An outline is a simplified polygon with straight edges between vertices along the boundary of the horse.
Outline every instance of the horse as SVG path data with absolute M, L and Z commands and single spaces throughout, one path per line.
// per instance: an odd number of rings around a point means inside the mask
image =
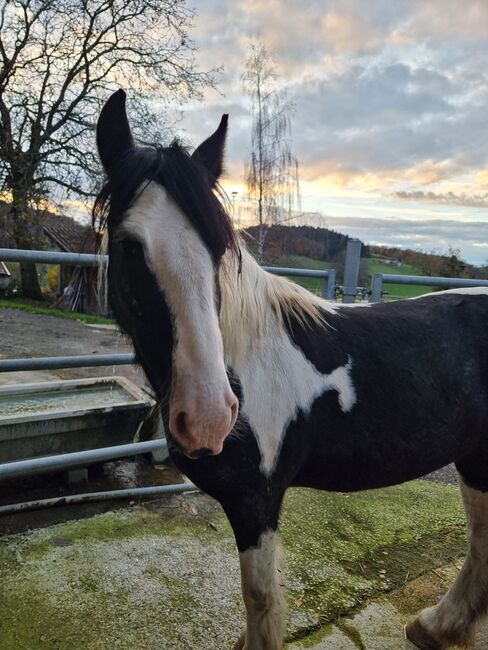
M 110 96 L 101 111 L 97 126 L 97 146 L 107 179 L 95 202 L 94 215 L 105 221 L 108 238 L 108 297 L 119 324 L 131 339 L 138 359 L 158 399 L 173 463 L 200 488 L 220 503 L 231 525 L 239 554 L 246 626 L 234 650 L 279 650 L 283 644 L 285 621 L 284 595 L 280 586 L 277 530 L 283 495 L 290 486 L 349 492 L 403 483 L 455 462 L 466 512 L 469 545 L 466 561 L 452 588 L 437 605 L 424 610 L 406 628 L 406 636 L 418 649 L 438 650 L 469 642 L 488 604 L 488 290 L 481 288 L 441 292 L 410 300 L 352 306 L 327 302 L 284 278 L 266 273 L 246 250 L 227 213 L 219 185 L 229 117 L 225 114 L 215 132 L 191 153 L 176 140 L 167 147 L 136 144 L 127 119 L 125 91 L 120 90 Z

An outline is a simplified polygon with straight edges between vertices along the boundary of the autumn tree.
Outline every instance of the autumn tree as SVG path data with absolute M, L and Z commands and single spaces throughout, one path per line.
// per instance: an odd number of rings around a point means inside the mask
M 251 102 L 252 130 L 251 147 L 245 170 L 245 180 L 249 198 L 256 205 L 257 219 L 259 226 L 258 249 L 258 261 L 262 262 L 265 239 L 268 227 L 294 217 L 294 212 L 299 211 L 300 199 L 297 159 L 291 153 L 291 123 L 290 118 L 292 107 L 285 94 L 278 86 L 278 81 L 272 58 L 262 43 L 251 45 L 249 54 L 242 77 L 245 92 L 249 95 Z
M 0 0 L 0 190 L 11 206 L 1 226 L 3 240 L 17 248 L 32 248 L 40 245 L 38 214 L 32 207 L 38 199 L 51 196 L 55 188 L 63 190 L 63 196 L 90 197 L 101 174 L 94 144 L 94 128 L 97 115 L 104 99 L 119 87 L 129 88 L 133 114 L 137 113 L 148 138 L 155 127 L 154 101 L 160 109 L 176 98 L 180 100 L 199 95 L 204 86 L 213 83 L 213 73 L 200 73 L 195 66 L 194 47 L 188 36 L 194 14 L 182 0 Z M 21 265 L 23 291 L 32 296 L 40 294 L 34 265 Z

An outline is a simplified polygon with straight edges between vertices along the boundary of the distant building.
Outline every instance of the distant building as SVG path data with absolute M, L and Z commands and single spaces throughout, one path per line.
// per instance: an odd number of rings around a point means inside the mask
M 41 231 L 34 234 L 41 242 L 39 249 L 78 253 L 95 253 L 97 249 L 96 237 L 92 228 L 81 224 L 70 217 L 54 214 L 43 210 L 39 215 L 38 221 Z M 56 292 L 67 309 L 74 311 L 100 312 L 97 293 L 97 269 L 92 267 L 85 267 L 61 265 L 58 276 L 58 284 Z M 3 277 L 10 277 L 11 273 L 6 264 L 0 261 L 0 289 Z M 11 248 L 13 243 L 0 236 L 0 247 Z M 7 204 L 0 202 L 0 215 L 8 210 Z M 41 279 L 45 277 L 45 265 L 37 265 L 41 275 Z M 62 298 L 68 296 L 70 300 L 65 303 Z M 5 269 L 6 273 L 2 275 L 1 269 Z M 64 291 L 69 286 L 70 290 Z

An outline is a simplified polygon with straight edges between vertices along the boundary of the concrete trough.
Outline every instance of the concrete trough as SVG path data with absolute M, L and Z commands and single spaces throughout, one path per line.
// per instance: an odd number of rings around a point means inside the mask
M 0 386 L 0 463 L 23 459 L 113 446 L 132 442 L 140 423 L 146 416 L 154 403 L 144 392 L 123 377 L 113 376 L 86 379 L 64 380 L 25 384 Z

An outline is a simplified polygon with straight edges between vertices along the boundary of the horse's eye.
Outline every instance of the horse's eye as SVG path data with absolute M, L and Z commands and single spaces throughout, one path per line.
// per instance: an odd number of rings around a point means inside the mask
M 131 239 L 124 239 L 121 243 L 123 250 L 124 254 L 133 256 L 137 254 L 140 250 L 141 244 L 135 240 Z

